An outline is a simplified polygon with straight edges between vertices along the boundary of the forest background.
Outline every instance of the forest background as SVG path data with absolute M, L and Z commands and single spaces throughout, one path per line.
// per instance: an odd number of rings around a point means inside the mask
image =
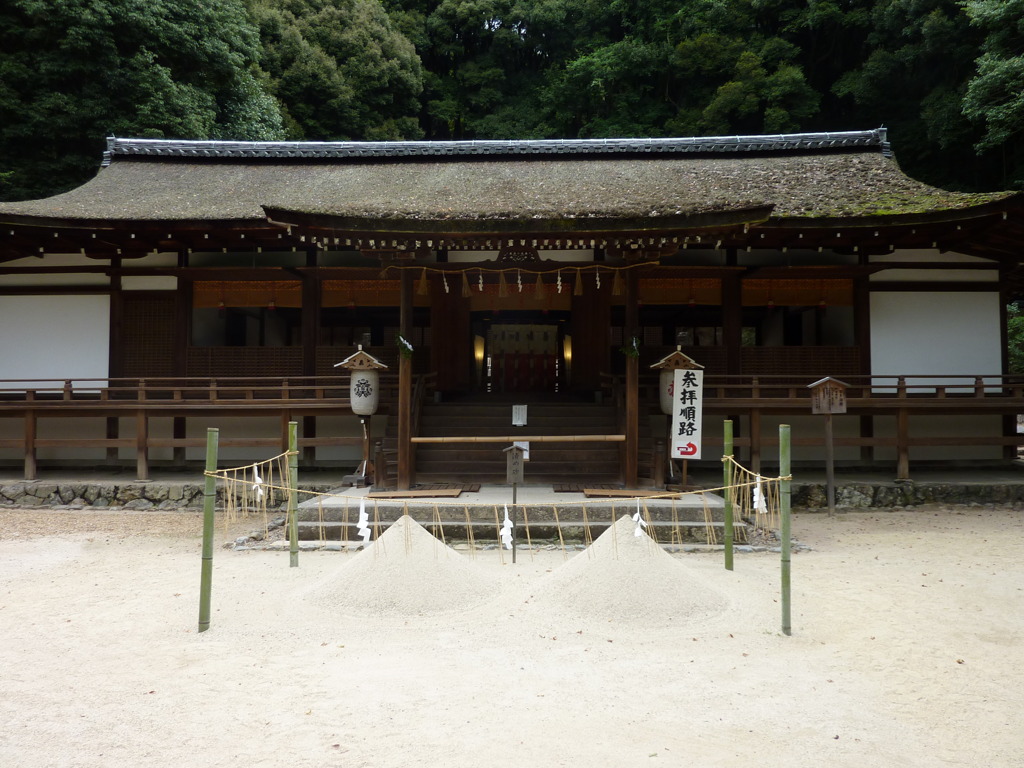
M 903 171 L 934 186 L 967 191 L 1024 189 L 1024 0 L 0 0 L 0 201 L 44 197 L 76 187 L 97 173 L 107 136 L 239 140 L 351 140 L 653 137 L 856 130 L 885 125 Z M 1009 305 L 1010 370 L 1024 372 L 1024 305 Z
M 689 136 L 864 129 L 885 125 L 903 170 L 922 181 L 957 190 L 1024 188 L 1024 0 L 0 0 L 0 200 L 47 196 L 79 185 L 96 173 L 107 136 L 167 138 L 337 140 Z

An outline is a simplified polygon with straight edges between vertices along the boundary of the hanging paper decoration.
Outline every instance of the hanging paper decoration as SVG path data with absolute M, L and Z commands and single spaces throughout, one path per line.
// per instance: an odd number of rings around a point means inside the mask
M 509 512 L 506 504 L 504 507 L 504 518 L 500 533 L 500 538 L 503 545 L 506 549 L 512 549 L 513 529 L 513 524 L 509 516 Z
M 753 507 L 757 514 L 767 514 L 768 511 L 762 484 L 764 479 L 758 474 L 756 477 L 756 484 L 753 493 Z
M 400 355 L 405 358 L 411 358 L 413 354 L 413 346 L 403 336 L 399 335 L 397 337 L 397 343 Z
M 366 545 L 369 541 L 371 533 L 368 523 L 368 515 L 365 506 L 365 498 L 361 498 L 360 501 L 359 514 L 357 526 L 358 535 L 363 538 L 363 544 Z
M 640 501 L 638 497 L 637 502 L 637 510 L 632 518 L 636 525 L 634 532 L 634 537 L 639 537 L 643 535 L 644 531 L 648 526 L 647 522 L 643 519 L 640 508 Z
M 484 289 L 484 284 L 482 270 L 478 272 L 478 290 L 482 293 Z
M 517 269 L 517 282 L 518 292 L 522 294 L 523 287 L 521 271 Z
M 600 270 L 595 270 L 595 277 L 596 287 L 599 291 L 601 288 L 601 279 Z
M 447 281 L 446 274 L 442 271 L 442 278 L 444 290 L 446 294 L 450 293 L 449 285 Z
M 258 468 L 254 466 L 253 471 L 254 481 L 252 487 L 256 501 L 259 502 L 263 499 L 264 494 L 263 485 L 263 479 L 259 476 Z
M 560 294 L 562 293 L 562 281 L 561 270 L 558 270 L 557 275 L 557 293 Z

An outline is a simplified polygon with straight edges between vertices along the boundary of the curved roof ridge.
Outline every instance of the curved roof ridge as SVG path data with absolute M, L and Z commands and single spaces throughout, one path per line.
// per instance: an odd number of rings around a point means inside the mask
M 877 148 L 888 156 L 890 150 L 885 127 L 866 131 L 856 131 L 679 138 L 538 139 L 516 140 L 372 141 L 251 141 L 108 138 L 103 164 L 108 165 L 114 157 L 131 157 L 135 156 L 225 159 L 302 159 L 474 156 L 620 154 L 677 154 L 732 153 Z

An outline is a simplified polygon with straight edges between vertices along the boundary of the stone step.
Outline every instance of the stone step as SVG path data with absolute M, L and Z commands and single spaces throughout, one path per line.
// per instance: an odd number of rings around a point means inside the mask
M 525 527 L 520 520 L 516 530 L 520 542 L 525 544 L 528 540 L 560 539 L 573 542 L 580 542 L 595 539 L 609 527 L 609 522 L 590 521 L 588 530 L 580 521 L 566 522 L 543 521 L 534 523 L 531 519 L 528 538 Z M 709 523 L 689 521 L 672 522 L 652 521 L 653 537 L 662 544 L 698 543 L 702 544 L 721 543 L 724 538 L 724 522 Z M 355 523 L 303 521 L 297 524 L 298 539 L 306 541 L 315 540 L 350 542 L 361 542 Z M 441 518 L 439 522 L 427 521 L 422 523 L 429 532 L 446 542 L 465 541 L 470 538 L 466 521 Z M 499 541 L 499 527 L 493 519 L 487 521 L 469 521 L 473 541 Z M 748 525 L 738 521 L 734 526 L 734 542 L 738 544 L 748 541 Z M 382 534 L 388 526 L 382 523 L 378 526 L 371 524 L 371 540 L 376 537 L 376 527 Z

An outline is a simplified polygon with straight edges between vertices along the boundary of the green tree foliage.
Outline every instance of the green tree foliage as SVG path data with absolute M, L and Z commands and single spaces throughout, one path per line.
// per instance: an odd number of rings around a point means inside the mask
M 984 125 L 984 132 L 977 145 L 980 150 L 1004 149 L 1005 162 L 1004 169 L 1008 180 L 1017 186 L 1024 186 L 1024 0 L 966 0 L 962 4 L 974 27 L 985 34 L 977 64 L 977 73 L 968 83 L 962 111 L 967 117 Z
M 1024 184 L 1024 0 L 9 0 L 0 6 L 0 180 L 0 197 L 37 195 L 77 185 L 94 171 L 104 135 L 306 139 L 517 138 L 697 135 L 853 129 L 885 125 L 907 173 L 936 185 L 965 189 L 991 189 Z
M 1009 373 L 1024 374 L 1024 308 L 1020 307 L 1020 302 L 1014 302 L 1007 305 L 1007 329 Z
M 414 46 L 387 14 L 378 0 L 250 0 L 251 12 L 259 27 L 263 48 L 260 63 L 268 75 L 268 84 L 286 116 L 288 138 L 315 140 L 384 140 L 420 137 L 419 97 L 423 87 L 423 70 Z
M 981 38 L 980 32 L 971 28 L 958 0 L 877 0 L 872 4 L 870 32 L 867 36 L 867 51 L 862 63 L 840 76 L 834 88 L 836 94 L 852 100 L 857 112 L 872 123 L 888 125 L 901 165 L 914 176 L 939 185 L 972 187 L 985 184 L 981 175 L 991 170 L 980 166 L 973 169 L 979 176 L 969 177 L 963 163 L 964 154 L 974 155 L 973 145 L 979 138 L 978 132 L 961 112 L 961 104 Z
M 81 184 L 95 172 L 105 136 L 113 134 L 127 136 L 256 139 L 282 136 L 280 113 L 261 85 L 255 64 L 260 42 L 240 0 L 7 0 L 0 8 L 0 154 L 6 166 L 0 180 L 0 195 L 4 200 L 40 196 Z

